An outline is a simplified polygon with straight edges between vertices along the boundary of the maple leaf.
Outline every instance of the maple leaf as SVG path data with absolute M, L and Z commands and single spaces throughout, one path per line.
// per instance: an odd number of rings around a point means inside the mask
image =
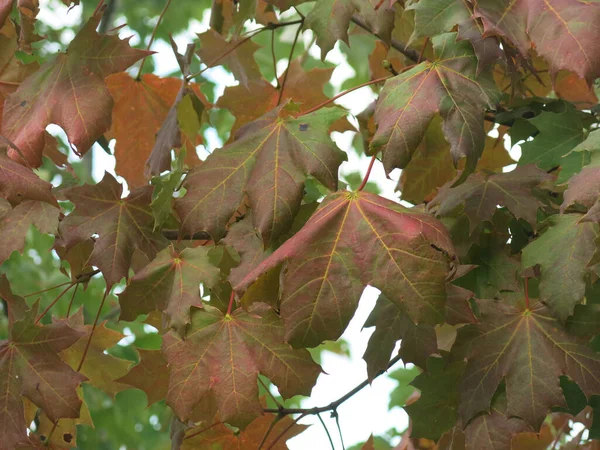
M 393 7 L 385 5 L 375 9 L 380 0 L 320 0 L 307 15 L 304 26 L 313 30 L 316 36 L 316 43 L 321 49 L 321 59 L 324 60 L 326 55 L 334 46 L 337 41 L 341 40 L 348 44 L 348 30 L 352 18 L 355 13 L 359 15 L 376 35 L 389 44 L 391 39 L 391 33 L 394 26 L 395 13 Z
M 181 450 L 193 450 L 201 448 L 218 448 L 222 450 L 241 450 L 259 448 L 262 440 L 274 419 L 269 414 L 255 419 L 242 432 L 236 433 L 222 423 L 208 429 L 205 425 L 191 428 L 186 431 L 185 436 Z M 287 450 L 286 441 L 303 432 L 308 426 L 295 423 L 291 416 L 285 416 L 276 422 L 273 426 L 266 441 L 262 443 L 264 448 L 269 448 L 275 450 Z M 275 439 L 285 430 L 285 437 L 280 439 L 277 443 L 273 444 Z
M 110 74 L 124 70 L 149 52 L 131 48 L 126 41 L 120 40 L 117 36 L 97 34 L 95 30 L 99 23 L 101 14 L 95 14 L 83 27 L 71 43 L 65 53 L 61 53 L 41 66 L 39 70 L 25 80 L 14 93 L 9 96 L 5 103 L 1 131 L 15 143 L 31 166 L 38 167 L 42 160 L 42 152 L 46 144 L 47 137 L 46 126 L 52 123 L 59 125 L 65 130 L 71 146 L 80 155 L 85 153 L 92 145 L 110 126 L 113 101 L 103 79 Z M 15 160 L 23 160 L 12 148 L 8 155 Z
M 183 336 L 185 327 L 189 322 L 190 306 L 202 307 L 199 286 L 201 282 L 210 287 L 215 286 L 220 278 L 220 273 L 218 268 L 209 263 L 209 247 L 187 248 L 179 252 L 171 245 L 160 252 L 153 261 L 135 274 L 124 291 L 119 296 L 119 302 L 121 306 L 120 320 L 133 321 L 140 314 L 146 314 L 155 310 L 164 312 L 169 316 L 168 324 Z
M 201 309 L 194 309 L 191 318 L 192 322 L 187 331 L 185 340 L 172 331 L 164 336 L 162 349 L 170 369 L 170 383 L 166 400 L 181 420 L 189 418 L 196 406 L 208 397 L 216 401 L 219 416 L 222 421 L 243 428 L 263 413 L 258 396 L 257 378 L 259 373 L 265 375 L 276 385 L 283 396 L 287 398 L 297 394 L 308 395 L 320 372 L 319 366 L 314 363 L 306 350 L 292 350 L 283 340 L 284 330 L 280 319 L 266 304 L 256 304 L 247 312 L 237 308 L 231 315 L 225 315 L 216 308 L 206 305 Z
M 452 0 L 425 0 L 409 5 L 405 11 L 415 10 L 414 29 L 410 41 L 426 36 L 434 36 L 444 32 L 452 31 L 454 27 L 458 24 L 458 40 L 464 39 L 470 41 L 478 60 L 477 74 L 481 72 L 484 68 L 495 64 L 502 56 L 502 52 L 498 44 L 498 40 L 494 38 L 484 37 L 484 29 L 478 20 L 472 18 L 472 8 L 470 3 Z
M 51 191 L 53 185 L 41 179 L 31 170 L 9 159 L 6 154 L 0 151 L 0 195 L 6 199 L 10 204 L 14 206 L 26 200 L 37 200 L 57 206 L 57 202 Z
M 0 283 L 0 296 L 8 303 L 10 320 L 8 340 L 0 341 L 0 442 L 4 449 L 30 445 L 26 433 L 29 423 L 25 422 L 23 397 L 28 399 L 43 410 L 53 422 L 61 418 L 74 418 L 79 416 L 81 401 L 77 394 L 77 387 L 87 378 L 74 371 L 60 359 L 59 353 L 74 345 L 84 334 L 73 329 L 64 321 L 42 326 L 34 324 L 38 311 L 37 302 L 31 309 L 26 310 L 25 300 L 12 294 L 5 280 Z
M 451 157 L 448 151 L 449 147 L 448 143 L 444 140 L 439 117 L 434 117 L 422 141 L 407 167 L 402 171 L 397 189 L 401 191 L 403 199 L 416 204 L 431 200 L 439 188 L 454 178 L 458 171 L 453 167 Z M 477 171 L 488 171 L 501 172 L 502 167 L 515 163 L 504 147 L 501 138 L 492 138 L 487 135 L 485 147 L 477 166 Z
M 570 206 L 576 203 L 580 204 L 589 209 L 597 202 L 600 197 L 600 157 L 598 161 L 594 161 L 588 166 L 583 168 L 581 172 L 570 178 L 567 190 L 563 193 L 563 202 L 560 208 L 561 214 Z
M 555 73 L 562 69 L 572 70 L 589 83 L 600 75 L 600 50 L 597 43 L 600 38 L 600 30 L 594 25 L 600 22 L 600 7 L 592 2 L 583 2 L 576 0 L 499 0 L 479 0 L 474 7 L 474 16 L 482 19 L 486 35 L 499 35 L 513 43 L 525 57 L 533 46 L 537 53 L 548 61 L 551 73 Z
M 84 334 L 77 342 L 67 349 L 62 351 L 60 356 L 72 369 L 77 370 L 85 353 L 85 360 L 79 372 L 88 378 L 88 382 L 97 388 L 113 396 L 127 387 L 116 380 L 127 373 L 130 365 L 130 361 L 114 357 L 105 351 L 116 345 L 125 336 L 119 332 L 107 328 L 105 323 L 98 324 L 94 329 L 93 338 L 87 348 L 93 326 L 84 324 L 83 308 L 74 313 L 67 321 L 70 327 Z
M 280 100 L 280 90 L 262 78 L 252 81 L 247 87 L 242 84 L 225 88 L 224 95 L 217 101 L 217 107 L 226 108 L 235 116 L 236 120 L 231 131 L 232 135 L 242 126 L 253 121 L 290 99 L 297 105 L 300 113 L 309 110 L 329 99 L 323 92 L 324 85 L 330 80 L 334 68 L 315 68 L 308 71 L 304 70 L 299 59 L 291 61 L 284 89 Z M 346 119 L 342 118 L 335 122 L 333 126 L 335 131 L 343 132 L 353 128 L 348 123 Z M 284 73 L 279 78 L 279 84 L 283 85 Z
M 508 254 L 504 245 L 496 246 L 482 247 L 478 245 L 473 245 L 470 250 L 467 258 L 461 261 L 471 264 L 476 264 L 475 268 L 454 282 L 457 285 L 472 290 L 477 298 L 484 299 L 489 299 L 494 298 L 502 291 L 518 291 L 519 287 L 516 280 L 516 276 L 520 266 L 518 259 L 512 257 Z
M 32 224 L 42 233 L 51 233 L 55 234 L 58 226 L 59 209 L 47 203 L 38 201 L 26 201 L 19 204 L 13 209 L 7 201 L 0 197 L 0 263 L 7 259 L 13 251 L 23 252 L 27 232 Z
M 239 130 L 236 141 L 214 152 L 198 167 L 193 169 L 186 178 L 183 185 L 187 192 L 184 197 L 175 201 L 175 209 L 181 219 L 181 232 L 188 235 L 204 229 L 217 241 L 224 235 L 226 225 L 242 202 L 247 193 L 254 216 L 254 225 L 261 233 L 263 240 L 268 243 L 289 229 L 301 203 L 306 176 L 311 175 L 330 190 L 337 189 L 337 171 L 345 156 L 335 145 L 329 137 L 329 125 L 345 113 L 339 108 L 325 108 L 313 113 L 296 118 L 285 118 L 286 108 L 282 106 Z
M 527 121 L 540 131 L 533 140 L 521 143 L 522 155 L 517 165 L 535 164 L 542 169 L 547 170 L 567 164 L 569 158 L 580 159 L 576 152 L 566 156 L 573 148 L 583 141 L 583 126 L 580 118 L 573 107 L 563 102 L 558 102 L 555 107 L 563 111 L 543 111 L 535 117 Z
M 10 94 L 14 92 L 25 78 L 35 72 L 40 66 L 36 63 L 24 64 L 19 61 L 15 54 L 18 47 L 17 35 L 15 25 L 9 20 L 2 26 L 3 21 L 0 13 L 0 120 L 3 114 L 3 105 L 6 98 Z
M 105 81 L 114 100 L 114 107 L 112 113 L 113 120 L 110 135 L 116 138 L 115 152 L 116 164 L 116 172 L 126 179 L 130 188 L 148 184 L 144 175 L 144 165 L 155 143 L 155 137 L 164 121 L 180 90 L 182 81 L 176 78 L 160 78 L 152 74 L 144 74 L 139 81 L 124 72 L 109 76 Z M 195 165 L 198 161 L 194 146 L 193 150 L 187 153 L 186 164 Z M 204 104 L 208 104 L 197 85 L 193 85 L 192 90 Z
M 421 395 L 417 401 L 406 406 L 404 408 L 411 419 L 412 427 L 411 437 L 422 437 L 436 440 L 440 438 L 443 433 L 450 429 L 456 421 L 459 398 L 457 387 L 465 369 L 465 362 L 460 360 L 456 361 L 449 361 L 449 358 L 430 357 L 427 361 L 427 371 L 416 377 L 410 384 L 421 391 Z
M 208 67 L 213 67 L 217 65 L 225 64 L 234 75 L 240 84 L 248 88 L 251 82 L 262 79 L 260 70 L 254 58 L 254 54 L 260 47 L 252 41 L 245 42 L 242 49 L 240 43 L 241 39 L 238 37 L 227 42 L 223 36 L 211 29 L 198 35 L 200 42 L 200 47 L 196 52 L 204 64 Z
M 160 350 L 147 350 L 139 348 L 137 350 L 140 356 L 139 363 L 131 368 L 127 374 L 116 380 L 119 383 L 123 383 L 143 391 L 147 394 L 149 406 L 165 398 L 168 391 L 169 373 L 166 362 Z
M 281 312 L 286 328 L 286 340 L 296 347 L 315 347 L 325 340 L 335 340 L 340 336 L 353 315 L 363 289 L 368 285 L 378 288 L 391 301 L 401 306 L 415 323 L 437 323 L 443 321 L 443 308 L 446 295 L 444 282 L 447 274 L 453 249 L 443 225 L 429 215 L 411 211 L 394 202 L 370 193 L 341 191 L 327 196 L 303 228 L 251 272 L 235 288 L 240 295 L 261 275 L 283 263 L 281 282 Z M 305 266 L 310 262 L 310 270 Z
M 529 309 L 511 306 L 501 301 L 486 300 L 479 302 L 480 322 L 459 329 L 456 345 L 464 345 L 468 363 L 461 386 L 461 402 L 459 411 L 464 421 L 468 422 L 478 412 L 489 410 L 492 398 L 501 382 L 506 381 L 507 406 L 506 415 L 522 417 L 537 432 L 551 407 L 566 405 L 559 382 L 559 376 L 566 375 L 576 382 L 588 397 L 600 393 L 600 356 L 589 347 L 588 343 L 566 333 L 562 325 L 550 315 L 548 310 L 542 303 L 538 303 Z
M 109 287 L 128 275 L 128 271 L 131 265 L 133 253 L 137 249 L 141 250 L 149 259 L 153 259 L 157 252 L 166 246 L 168 241 L 161 233 L 153 232 L 153 217 L 150 205 L 152 187 L 148 186 L 133 192 L 125 199 L 121 198 L 123 187 L 107 172 L 102 181 L 96 185 L 85 185 L 68 189 L 62 192 L 75 206 L 75 210 L 66 217 L 59 225 L 60 237 L 56 243 L 56 247 L 65 247 L 67 250 L 97 234 L 99 236 L 94 245 L 94 249 L 90 258 L 90 264 L 98 267 L 102 272 Z
M 581 222 L 583 216 L 578 214 L 551 215 L 545 222 L 545 230 L 542 234 L 523 249 L 521 267 L 525 269 L 539 264 L 541 268 L 540 295 L 540 300 L 544 301 L 558 318 L 564 321 L 571 315 L 576 304 L 582 301 L 585 293 L 586 277 L 588 273 L 587 266 L 594 254 L 595 249 L 594 240 L 600 235 L 600 227 L 597 223 Z
M 535 189 L 543 183 L 553 179 L 552 175 L 533 166 L 518 167 L 511 172 L 495 174 L 478 172 L 470 175 L 464 183 L 452 188 L 452 182 L 448 183 L 442 187 L 435 198 L 427 206 L 434 209 L 437 216 L 443 216 L 450 215 L 462 206 L 462 213 L 468 216 L 471 234 L 482 221 L 491 221 L 498 205 L 507 207 L 510 212 L 518 219 L 523 218 L 535 227 L 537 217 L 537 209 L 543 205 L 542 201 L 535 195 Z
M 506 411 L 507 403 L 505 392 L 501 392 L 494 398 L 490 413 L 482 413 L 475 417 L 468 425 L 464 431 L 465 435 L 467 448 L 471 449 L 492 450 L 501 450 L 513 448 L 511 444 L 513 437 L 519 433 L 531 431 L 531 428 L 522 420 L 516 417 L 512 417 L 508 416 Z
M 483 150 L 486 136 L 483 122 L 486 108 L 493 108 L 497 99 L 497 92 L 489 71 L 485 70 L 477 77 L 477 59 L 470 44 L 466 42 L 456 42 L 456 33 L 447 33 L 432 38 L 434 50 L 439 57 L 434 61 L 424 62 L 406 72 L 387 80 L 377 102 L 375 117 L 378 128 L 371 143 L 372 152 L 383 151 L 383 163 L 387 173 L 396 168 L 404 168 L 408 164 L 423 138 L 428 127 L 435 115 L 439 113 L 443 120 L 443 134 L 451 146 L 450 150 L 455 166 L 460 158 L 467 157 L 466 169 L 463 173 L 463 178 L 473 171 Z
M 380 295 L 374 308 L 363 327 L 377 327 L 371 336 L 363 357 L 367 365 L 367 371 L 370 381 L 380 372 L 386 370 L 397 340 L 402 340 L 399 353 L 404 363 L 413 363 L 425 369 L 427 358 L 432 354 L 437 352 L 437 339 L 434 327 L 430 325 L 415 325 L 401 308 L 396 304 L 387 299 L 384 295 Z

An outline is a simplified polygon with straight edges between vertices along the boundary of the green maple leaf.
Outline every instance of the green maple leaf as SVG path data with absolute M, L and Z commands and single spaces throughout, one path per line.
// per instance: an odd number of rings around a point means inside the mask
M 417 213 L 376 195 L 362 192 L 355 193 L 341 191 L 327 197 L 303 228 L 246 276 L 235 288 L 241 294 L 261 275 L 282 264 L 281 291 L 281 312 L 286 328 L 286 339 L 295 347 L 315 347 L 325 340 L 335 340 L 340 336 L 354 313 L 364 287 L 371 285 L 381 290 L 386 297 L 402 307 L 415 323 L 440 323 L 444 318 L 445 282 L 453 249 L 443 225 L 427 214 Z
M 208 231 L 215 241 L 223 237 L 227 224 L 247 195 L 253 211 L 254 225 L 260 232 L 265 243 L 269 243 L 289 229 L 300 207 L 306 176 L 311 175 L 332 191 L 337 188 L 337 174 L 339 166 L 345 159 L 345 154 L 338 149 L 329 137 L 330 124 L 345 114 L 341 108 L 325 108 L 313 113 L 296 118 L 284 116 L 289 112 L 286 106 L 282 106 L 240 129 L 236 141 L 212 153 L 204 162 L 189 173 L 183 185 L 187 192 L 184 197 L 175 201 L 175 210 L 180 216 L 182 233 L 192 234 L 198 231 Z
M 209 305 L 194 310 L 191 317 L 191 324 L 187 329 L 185 339 L 171 331 L 164 336 L 162 350 L 170 369 L 170 382 L 166 401 L 182 421 L 190 418 L 195 408 L 205 402 L 214 402 L 221 421 L 243 428 L 263 413 L 258 396 L 257 378 L 259 373 L 265 375 L 274 383 L 286 399 L 299 394 L 308 395 L 320 372 L 319 366 L 315 364 L 306 350 L 293 350 L 283 340 L 284 333 L 282 321 L 266 304 L 257 304 L 247 312 L 239 308 L 229 316 Z
M 23 252 L 27 232 L 32 224 L 42 233 L 56 233 L 58 223 L 59 209 L 48 203 L 28 200 L 23 202 L 12 208 L 8 202 L 0 197 L 0 264 L 9 257 L 13 251 Z
M 3 133 L 19 148 L 29 164 L 37 168 L 42 163 L 42 154 L 49 136 L 45 130 L 46 126 L 52 123 L 59 125 L 65 130 L 71 146 L 80 155 L 88 151 L 92 144 L 110 128 L 113 100 L 104 82 L 106 76 L 123 70 L 151 52 L 131 48 L 125 40 L 120 40 L 116 35 L 100 35 L 95 31 L 103 14 L 99 13 L 91 17 L 70 44 L 66 52 L 58 55 L 41 66 L 39 70 L 25 80 L 14 93 L 8 97 L 5 104 L 2 125 Z M 14 159 L 22 159 L 18 153 L 11 149 L 8 154 Z
M 73 370 L 60 358 L 59 353 L 67 349 L 77 342 L 85 334 L 71 328 L 64 320 L 43 327 L 34 323 L 38 312 L 37 302 L 29 311 L 24 299 L 13 295 L 4 276 L 0 280 L 0 296 L 7 302 L 9 310 L 9 340 L 0 341 L 0 442 L 3 448 L 14 448 L 30 445 L 26 432 L 29 424 L 25 420 L 23 396 L 43 410 L 50 420 L 55 422 L 60 418 L 74 418 L 79 417 L 81 401 L 77 394 L 77 387 L 87 378 Z
M 437 56 L 436 60 L 424 62 L 399 75 L 387 80 L 377 102 L 375 117 L 378 128 L 371 143 L 372 152 L 383 151 L 383 163 L 387 173 L 396 168 L 406 167 L 423 138 L 430 123 L 437 113 L 443 118 L 443 134 L 451 146 L 450 150 L 455 166 L 460 158 L 467 157 L 466 169 L 463 173 L 463 178 L 474 170 L 484 147 L 486 134 L 483 123 L 486 108 L 493 108 L 499 96 L 489 71 L 484 71 L 477 77 L 477 59 L 469 42 L 456 42 L 456 33 L 447 33 L 433 38 L 433 45 Z
M 140 314 L 145 314 L 155 311 L 164 311 L 168 317 L 167 325 L 172 327 L 183 335 L 185 326 L 190 320 L 190 306 L 202 307 L 199 286 L 201 282 L 212 288 L 220 279 L 220 270 L 209 262 L 209 247 L 187 248 L 179 252 L 171 245 L 160 252 L 153 261 L 136 273 L 126 288 L 119 296 L 119 302 L 121 306 L 120 320 L 133 321 Z
M 337 41 L 341 40 L 348 44 L 348 30 L 353 14 L 358 14 L 373 31 L 377 35 L 381 37 L 384 41 L 389 43 L 391 39 L 391 33 L 394 26 L 395 13 L 393 8 L 384 5 L 377 9 L 375 7 L 380 0 L 319 0 L 306 17 L 305 27 L 312 29 L 316 36 L 317 45 L 321 48 L 321 58 L 324 59 L 327 54 L 334 46 Z
M 417 401 L 408 405 L 404 408 L 411 419 L 412 427 L 411 436 L 417 438 L 422 437 L 437 440 L 448 430 L 453 426 L 457 418 L 457 411 L 459 400 L 459 395 L 457 387 L 465 369 L 465 361 L 458 361 L 450 362 L 448 358 L 430 357 L 427 361 L 427 371 L 416 377 L 410 384 L 421 391 L 421 396 Z
M 590 83 L 600 75 L 600 49 L 597 43 L 600 39 L 600 29 L 596 26 L 600 21 L 600 7 L 594 2 L 584 2 L 577 0 L 479 0 L 474 7 L 475 17 L 479 17 L 483 22 L 486 35 L 499 35 L 511 42 L 526 56 L 531 48 L 535 47 L 536 52 L 548 61 L 551 73 L 555 74 L 562 69 L 573 71 Z
M 519 166 L 530 164 L 535 164 L 543 170 L 549 170 L 559 166 L 576 164 L 581 159 L 581 155 L 574 152 L 569 154 L 574 148 L 583 141 L 583 126 L 580 117 L 573 107 L 561 101 L 557 107 L 564 106 L 561 112 L 543 111 L 538 115 L 527 121 L 538 129 L 539 133 L 531 141 L 527 141 L 521 144 L 522 155 L 518 162 Z
M 464 263 L 473 264 L 477 266 L 466 274 L 453 282 L 457 285 L 472 290 L 476 297 L 482 299 L 490 299 L 494 298 L 502 291 L 518 291 L 519 289 L 516 276 L 520 266 L 519 260 L 512 257 L 508 254 L 504 245 L 498 246 L 481 247 L 477 245 L 472 246 L 466 259 L 463 260 Z
M 544 205 L 536 195 L 536 188 L 545 182 L 552 180 L 552 176 L 533 166 L 519 167 L 509 173 L 477 173 L 470 175 L 464 183 L 452 188 L 452 182 L 448 183 L 441 188 L 438 194 L 427 207 L 433 208 L 438 216 L 446 216 L 450 215 L 460 208 L 469 220 L 471 234 L 481 222 L 487 221 L 491 222 L 498 205 L 505 206 L 517 219 L 522 218 L 534 226 L 537 220 L 537 209 Z
M 541 268 L 540 299 L 546 303 L 557 317 L 564 321 L 571 315 L 576 304 L 580 303 L 584 298 L 587 276 L 589 271 L 587 267 L 596 251 L 594 241 L 600 234 L 599 224 L 581 221 L 583 216 L 578 214 L 551 215 L 546 221 L 546 229 L 542 234 L 523 249 L 521 267 L 524 269 L 539 264 Z
M 64 190 L 64 195 L 75 204 L 75 210 L 61 222 L 59 227 L 60 237 L 56 244 L 57 247 L 64 247 L 68 250 L 97 234 L 99 236 L 95 243 L 89 262 L 101 270 L 109 287 L 128 275 L 134 251 L 139 248 L 149 259 L 153 259 L 157 252 L 168 244 L 168 240 L 160 233 L 153 231 L 154 220 L 150 206 L 152 190 L 150 186 L 134 191 L 125 199 L 121 199 L 122 187 L 108 172 L 98 185 L 85 185 Z
M 380 372 L 386 369 L 397 340 L 401 340 L 401 345 L 399 353 L 404 363 L 413 363 L 425 369 L 428 356 L 437 352 L 437 338 L 434 327 L 430 325 L 415 325 L 402 309 L 396 304 L 387 299 L 384 295 L 380 295 L 374 308 L 363 327 L 376 327 L 374 332 L 371 336 L 363 357 L 367 365 L 367 371 L 370 381 Z
M 521 417 L 537 432 L 552 406 L 567 406 L 559 382 L 559 376 L 565 375 L 575 381 L 587 396 L 600 394 L 600 355 L 591 349 L 587 341 L 568 334 L 542 303 L 538 303 L 529 309 L 510 306 L 500 301 L 485 300 L 479 302 L 480 318 L 479 323 L 460 328 L 457 339 L 457 348 L 464 346 L 468 363 L 461 386 L 461 402 L 459 411 L 465 423 L 481 411 L 489 411 L 492 399 L 499 385 L 506 381 L 507 407 L 505 415 Z

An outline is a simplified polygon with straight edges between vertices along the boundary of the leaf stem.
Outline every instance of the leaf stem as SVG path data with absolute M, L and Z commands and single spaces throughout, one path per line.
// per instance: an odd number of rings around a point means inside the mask
M 428 37 L 427 36 L 424 42 L 423 47 L 420 53 L 418 58 L 417 63 L 418 64 L 421 62 L 428 44 L 429 44 L 430 38 Z
M 150 50 L 153 43 L 159 26 L 166 12 L 170 5 L 172 0 L 167 0 L 166 4 L 161 13 L 155 26 L 148 45 L 146 50 Z M 149 54 L 142 59 L 137 75 L 136 80 L 140 80 L 144 65 L 146 60 Z
M 85 360 L 97 325 L 100 315 L 102 309 L 105 302 L 107 296 L 110 290 L 108 286 L 106 288 L 95 318 L 90 335 L 87 342 L 80 362 L 76 371 L 79 372 L 83 365 Z
M 69 281 L 53 286 L 45 289 L 28 294 L 23 296 L 25 298 L 26 298 L 53 290 L 66 285 L 71 284 L 72 284 L 72 281 Z
M 276 424 L 282 418 L 279 416 L 274 416 L 274 418 L 271 422 L 262 439 L 258 447 L 258 450 L 261 450 L 271 432 Z
M 275 29 L 272 29 L 271 36 L 271 52 L 273 67 L 276 84 L 276 89 L 280 89 L 279 80 L 277 74 L 277 59 L 275 51 Z
M 298 417 L 290 424 L 283 430 L 281 432 L 274 440 L 271 444 L 267 449 L 267 450 L 271 450 L 282 437 L 295 425 L 303 418 L 307 415 L 309 414 L 307 413 L 303 413 Z
M 339 98 L 358 89 L 374 84 L 384 81 L 392 77 L 391 75 L 384 77 L 369 81 L 362 84 L 354 87 L 342 92 L 341 93 L 314 107 L 302 113 L 297 117 L 300 117 L 309 114 L 333 102 Z
M 37 324 L 45 315 L 58 301 L 63 296 L 76 284 L 71 282 L 46 308 L 36 319 L 34 323 Z
M 212 428 L 222 423 L 223 422 L 216 422 L 200 430 L 199 431 L 184 437 L 184 441 L 186 439 L 189 439 L 203 433 L 203 432 L 207 431 Z
M 359 186 L 357 190 L 358 192 L 362 191 L 367 183 L 371 173 L 374 163 L 376 159 L 377 153 L 375 153 L 372 157 L 369 164 L 367 171 L 364 177 L 360 186 Z
M 328 429 L 323 420 L 320 414 L 315 415 L 317 416 L 326 433 L 328 439 L 331 446 L 332 450 L 335 450 L 335 445 L 334 447 L 333 441 Z
M 234 294 L 233 288 L 230 297 L 227 311 L 226 315 L 230 315 L 232 311 L 234 300 L 235 292 Z
M 68 308 L 66 315 L 66 318 L 69 318 L 70 314 L 74 299 L 78 289 L 79 284 L 76 284 L 73 293 L 72 293 Z
M 525 292 L 525 305 L 527 310 L 531 309 L 530 308 L 530 303 L 528 289 L 528 277 L 526 277 L 524 282 Z

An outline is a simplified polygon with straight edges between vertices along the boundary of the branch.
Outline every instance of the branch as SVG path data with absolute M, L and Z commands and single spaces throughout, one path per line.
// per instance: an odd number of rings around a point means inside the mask
M 267 413 L 274 413 L 282 416 L 294 414 L 311 415 L 318 415 L 319 413 L 331 411 L 336 411 L 338 407 L 360 391 L 368 385 L 370 384 L 369 379 L 366 379 L 350 391 L 338 399 L 325 406 L 309 408 L 264 408 L 263 411 Z M 383 374 L 401 359 L 399 354 L 389 361 L 386 370 L 378 372 L 373 379 L 373 380 Z
M 409 47 L 404 43 L 398 40 L 392 39 L 391 46 L 398 51 L 408 58 L 415 62 L 419 62 L 419 53 L 414 49 Z M 351 21 L 357 25 L 382 40 L 382 38 L 373 31 L 367 24 L 363 19 L 356 15 L 353 15 Z

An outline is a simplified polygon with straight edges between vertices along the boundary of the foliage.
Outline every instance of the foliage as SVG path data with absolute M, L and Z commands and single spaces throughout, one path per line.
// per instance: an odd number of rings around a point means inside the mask
M 286 440 L 304 432 L 303 417 L 327 413 L 338 419 L 338 407 L 400 360 L 409 365 L 389 375 L 400 384 L 391 396 L 389 408 L 403 407 L 411 424 L 368 439 L 361 448 L 403 448 L 451 450 L 594 449 L 600 445 L 600 113 L 596 95 L 600 66 L 600 2 L 589 0 L 237 0 L 120 2 L 53 1 L 47 9 L 60 17 L 81 13 L 80 23 L 38 20 L 38 1 L 0 0 L 0 334 L 0 449 L 65 448 L 214 449 L 287 448 Z M 342 337 L 367 286 L 380 290 L 378 301 L 363 327 L 373 330 L 363 357 L 368 371 L 363 383 L 328 405 L 306 408 L 301 406 L 323 372 L 319 364 L 323 350 L 346 354 Z M 336 100 L 357 89 L 369 90 L 375 101 L 355 117 Z M 381 181 L 369 176 L 374 165 L 381 165 L 389 177 L 401 170 L 396 195 L 381 195 Z M 91 169 L 98 151 L 110 153 L 117 168 L 94 182 Z M 153 49 L 170 49 L 159 56 L 176 62 L 178 69 L 167 74 L 156 65 Z M 341 58 L 354 70 L 339 89 L 334 58 Z M 178 48 L 172 35 L 186 31 L 191 39 L 184 52 Z M 356 135 L 351 149 L 338 148 L 339 133 Z M 237 84 L 220 91 L 224 75 L 235 77 Z M 197 21 L 211 26 L 196 35 Z

